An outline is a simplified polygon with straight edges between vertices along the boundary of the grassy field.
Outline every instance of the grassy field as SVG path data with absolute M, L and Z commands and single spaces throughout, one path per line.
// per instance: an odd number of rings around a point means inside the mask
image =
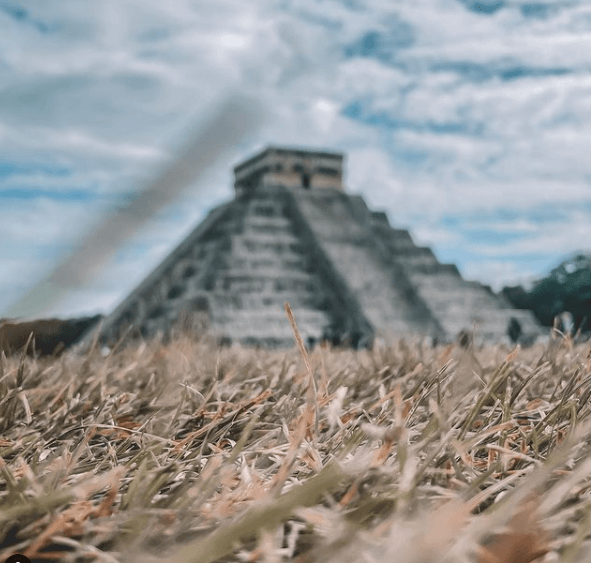
M 0 562 L 18 551 L 33 560 L 179 563 L 225 561 L 370 562 L 425 563 L 446 562 L 507 563 L 591 561 L 591 476 L 590 435 L 591 357 L 589 344 L 577 345 L 558 335 L 547 344 L 521 350 L 502 346 L 467 348 L 400 341 L 364 352 L 320 347 L 309 353 L 298 347 L 286 352 L 222 348 L 181 335 L 165 346 L 157 341 L 135 344 L 103 356 L 97 347 L 81 356 L 70 352 L 57 359 L 0 358 Z

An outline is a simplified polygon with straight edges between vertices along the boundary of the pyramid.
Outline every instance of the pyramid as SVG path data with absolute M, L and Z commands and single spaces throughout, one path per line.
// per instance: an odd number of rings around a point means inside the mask
M 290 303 L 301 333 L 310 344 L 323 339 L 359 346 L 370 344 L 375 337 L 392 338 L 422 335 L 441 341 L 451 341 L 463 330 L 473 330 L 485 341 L 499 341 L 512 326 L 513 338 L 531 339 L 542 332 L 530 311 L 512 309 L 509 302 L 481 283 L 464 280 L 454 265 L 440 263 L 429 248 L 416 246 L 407 230 L 391 227 L 385 212 L 369 210 L 362 196 L 346 194 L 343 184 L 343 155 L 333 152 L 304 150 L 272 146 L 235 167 L 235 199 L 213 209 L 199 226 L 103 321 L 100 334 L 101 342 L 112 342 L 130 330 L 145 337 L 166 334 L 187 315 L 194 313 L 206 317 L 210 331 L 224 341 L 275 347 L 293 346 L 293 335 L 282 305 Z

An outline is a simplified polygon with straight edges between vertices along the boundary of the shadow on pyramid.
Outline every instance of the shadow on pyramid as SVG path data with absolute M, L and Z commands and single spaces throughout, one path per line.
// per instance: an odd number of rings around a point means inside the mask
M 324 340 L 357 347 L 370 345 L 376 337 L 386 339 L 424 337 L 440 342 L 453 341 L 461 332 L 474 329 L 483 341 L 496 342 L 509 337 L 514 341 L 530 342 L 543 332 L 530 311 L 512 309 L 508 302 L 485 285 L 463 279 L 454 265 L 439 263 L 430 248 L 416 246 L 407 230 L 391 228 L 385 213 L 370 211 L 361 196 L 347 194 L 343 185 L 343 155 L 338 153 L 271 147 L 235 167 L 235 199 L 212 210 L 203 222 L 107 317 L 100 328 L 100 342 L 110 344 L 127 334 L 149 338 L 161 334 L 166 335 L 188 319 L 195 319 L 222 343 L 240 343 L 247 346 L 292 347 L 295 340 L 283 307 L 287 301 L 293 310 L 300 331 L 308 346 Z

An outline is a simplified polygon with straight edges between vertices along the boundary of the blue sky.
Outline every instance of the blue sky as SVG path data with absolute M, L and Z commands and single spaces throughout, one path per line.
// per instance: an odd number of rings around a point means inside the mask
M 110 311 L 216 205 L 232 197 L 232 165 L 273 143 L 343 151 L 346 155 L 347 190 L 363 195 L 371 208 L 386 210 L 393 226 L 409 228 L 417 243 L 431 246 L 442 261 L 456 263 L 466 279 L 476 279 L 499 289 L 505 284 L 529 283 L 575 252 L 591 250 L 591 160 L 588 156 L 591 127 L 591 4 L 582 0 L 298 0 L 170 0 L 0 1 L 0 314 L 40 278 L 113 208 L 123 203 L 182 146 L 182 139 L 210 115 L 219 100 L 232 90 L 245 91 L 261 100 L 267 112 L 265 126 L 208 171 L 207 179 L 156 217 L 129 242 L 86 287 L 53 308 L 50 314 L 71 315 Z

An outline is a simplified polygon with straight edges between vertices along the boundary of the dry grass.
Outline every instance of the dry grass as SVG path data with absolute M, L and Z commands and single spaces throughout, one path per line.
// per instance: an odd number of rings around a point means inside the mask
M 395 561 L 399 563 L 462 562 L 487 563 L 570 562 L 590 560 L 591 476 L 590 435 L 591 358 L 588 344 L 575 346 L 567 337 L 525 350 L 496 346 L 475 350 L 400 341 L 365 352 L 319 348 L 308 355 L 304 347 L 285 352 L 216 347 L 181 336 L 166 346 L 158 342 L 131 346 L 104 357 L 95 348 L 81 357 L 69 352 L 58 359 L 0 358 L 0 560 L 17 551 L 34 560 L 191 563 L 220 561 L 311 562 Z

